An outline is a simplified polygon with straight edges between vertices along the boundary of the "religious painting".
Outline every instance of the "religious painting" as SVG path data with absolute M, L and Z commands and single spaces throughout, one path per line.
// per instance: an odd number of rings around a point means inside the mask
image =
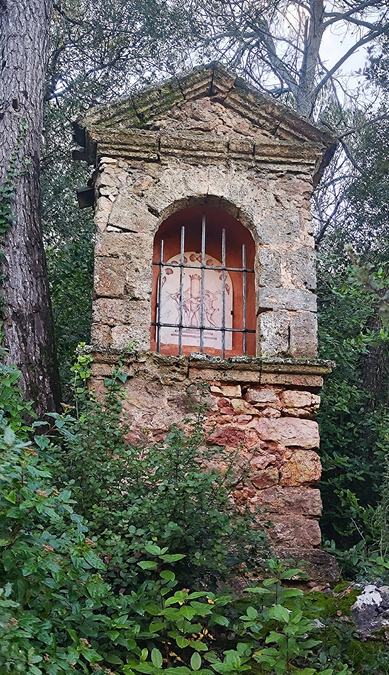
M 160 330 L 160 339 L 162 344 L 179 344 L 179 326 L 181 317 L 182 331 L 181 335 L 182 345 L 200 347 L 200 328 L 203 321 L 203 348 L 209 348 L 222 349 L 222 327 L 232 328 L 233 293 L 231 278 L 228 272 L 208 267 L 221 267 L 221 262 L 211 256 L 206 256 L 206 267 L 203 272 L 203 283 L 202 285 L 201 254 L 193 252 L 184 252 L 183 264 L 190 267 L 182 267 L 182 289 L 180 290 L 181 269 L 179 265 L 180 261 L 180 254 L 169 259 L 162 269 L 160 288 L 160 312 L 159 323 L 164 324 L 171 324 L 171 326 L 162 326 Z M 225 349 L 232 349 L 232 332 L 225 331 Z M 224 312 L 223 309 L 223 290 L 224 292 Z

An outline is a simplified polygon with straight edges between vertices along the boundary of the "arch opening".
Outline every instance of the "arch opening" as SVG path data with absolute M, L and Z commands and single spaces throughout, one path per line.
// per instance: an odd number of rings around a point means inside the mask
M 151 339 L 151 349 L 164 354 L 177 355 L 200 352 L 225 358 L 237 355 L 256 355 L 255 324 L 255 288 L 254 269 L 255 247 L 251 234 L 242 223 L 223 209 L 202 204 L 177 211 L 164 220 L 154 237 Z

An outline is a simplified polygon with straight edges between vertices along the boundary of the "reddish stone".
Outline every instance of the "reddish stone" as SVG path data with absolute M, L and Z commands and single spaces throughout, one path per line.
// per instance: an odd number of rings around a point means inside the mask
M 234 491 L 232 496 L 234 500 L 237 505 L 244 505 L 256 498 L 257 491 L 253 488 L 245 487 L 241 489 Z
M 277 468 L 273 467 L 269 467 L 267 468 L 256 472 L 254 475 L 250 476 L 251 483 L 258 489 L 265 488 L 272 486 L 277 485 L 279 478 L 279 472 Z
M 258 503 L 265 506 L 268 511 L 281 514 L 290 513 L 301 514 L 309 516 L 320 516 L 322 511 L 322 504 L 319 490 L 306 487 L 283 487 L 277 486 L 270 487 L 260 491 L 258 495 Z
M 277 456 L 272 454 L 264 453 L 265 454 L 258 455 L 252 458 L 249 463 L 251 469 L 255 472 L 265 469 L 270 465 L 276 465 L 277 461 Z
M 290 446 L 308 448 L 319 448 L 319 435 L 318 426 L 315 421 L 284 417 L 277 419 L 260 418 L 254 421 L 253 426 L 257 431 L 261 439 L 279 442 L 288 447 Z
M 281 411 L 277 409 L 273 408 L 265 408 L 260 410 L 260 416 L 263 417 L 276 418 L 281 417 Z
M 236 414 L 243 414 L 258 415 L 261 413 L 255 407 L 251 405 L 241 398 L 231 399 L 231 404 L 233 409 Z
M 238 415 L 236 418 L 236 422 L 239 424 L 247 424 L 252 421 L 252 417 L 251 415 L 247 415 L 241 414 L 243 415 Z
M 241 386 L 238 384 L 224 384 L 220 383 L 218 386 L 223 396 L 233 398 L 240 398 L 242 394 L 241 390 Z
M 311 407 L 318 410 L 320 403 L 320 396 L 308 392 L 296 390 L 285 390 L 281 395 L 283 405 L 287 408 L 294 408 Z
M 247 391 L 245 395 L 245 400 L 250 403 L 267 406 L 270 404 L 275 405 L 280 403 L 278 395 L 279 389 L 263 388 L 256 388 L 250 387 Z
M 217 406 L 220 411 L 221 414 L 227 414 L 231 415 L 234 414 L 234 410 L 229 400 L 225 398 L 219 398 L 217 401 Z
M 271 525 L 269 532 L 271 540 L 277 545 L 281 545 L 292 546 L 296 548 L 312 548 L 320 545 L 321 541 L 321 535 L 318 520 L 307 518 L 301 515 L 291 514 L 280 515 L 276 514 L 272 514 L 269 518 Z
M 245 431 L 234 426 L 228 425 L 214 431 L 208 438 L 208 443 L 235 448 L 237 448 L 245 445 L 246 436 Z
M 286 486 L 296 486 L 305 483 L 311 483 L 316 482 L 320 479 L 321 473 L 321 464 L 319 455 L 316 452 L 304 450 L 294 450 L 291 457 L 281 468 L 281 477 L 280 484 Z

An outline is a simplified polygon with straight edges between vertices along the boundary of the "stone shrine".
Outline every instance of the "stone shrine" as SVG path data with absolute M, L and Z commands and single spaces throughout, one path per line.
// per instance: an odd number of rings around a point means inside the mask
M 310 208 L 310 197 L 335 149 L 333 137 L 214 63 L 118 102 L 93 109 L 75 123 L 75 137 L 80 147 L 74 156 L 96 166 L 90 186 L 79 192 L 80 206 L 95 204 L 96 240 L 92 340 L 94 352 L 93 385 L 97 392 L 119 356 L 125 359 L 128 375 L 124 405 L 125 422 L 131 426 L 134 443 L 162 439 L 172 423 L 181 423 L 193 410 L 190 384 L 205 383 L 207 392 L 206 433 L 209 444 L 238 451 L 239 465 L 245 468 L 245 477 L 234 492 L 235 503 L 257 506 L 271 524 L 270 537 L 278 554 L 306 560 L 311 579 L 330 578 L 330 557 L 320 551 L 321 535 L 318 521 L 322 509 L 318 483 L 321 472 L 318 425 L 315 420 L 324 375 L 330 372 L 332 365 L 317 358 L 317 330 L 315 280 L 315 255 Z

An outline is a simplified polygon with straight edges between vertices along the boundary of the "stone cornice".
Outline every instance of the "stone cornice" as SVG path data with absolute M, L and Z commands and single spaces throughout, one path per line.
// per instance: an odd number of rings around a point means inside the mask
M 303 145 L 299 143 L 287 141 L 266 141 L 254 138 L 246 139 L 220 137 L 209 133 L 177 132 L 134 130 L 93 129 L 88 135 L 90 148 L 94 147 L 94 152 L 97 157 L 107 156 L 139 161 L 162 162 L 171 157 L 177 157 L 189 161 L 242 161 L 259 167 L 266 166 L 268 170 L 278 170 L 303 171 L 314 174 L 322 157 L 322 148 L 315 143 Z

